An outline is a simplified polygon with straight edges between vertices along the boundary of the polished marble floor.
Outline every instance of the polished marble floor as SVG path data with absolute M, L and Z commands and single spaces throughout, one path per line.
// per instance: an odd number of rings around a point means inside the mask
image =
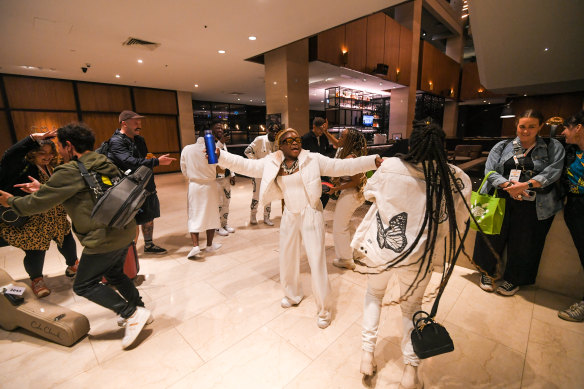
M 282 294 L 278 281 L 278 239 L 281 210 L 279 204 L 273 204 L 275 227 L 248 225 L 251 185 L 249 179 L 239 178 L 232 194 L 230 224 L 238 230 L 228 237 L 216 238 L 223 246 L 217 253 L 196 261 L 185 259 L 192 245 L 186 230 L 186 185 L 180 173 L 156 177 L 162 205 L 162 217 L 155 222 L 155 242 L 170 251 L 166 256 L 140 256 L 141 294 L 157 319 L 141 333 L 139 346 L 127 351 L 120 349 L 123 330 L 117 327 L 115 317 L 111 312 L 73 294 L 70 281 L 64 277 L 64 260 L 53 246 L 48 254 L 45 269 L 48 285 L 54 292 L 45 300 L 66 306 L 87 316 L 92 324 L 89 335 L 70 348 L 50 343 L 22 330 L 8 332 L 0 329 L 0 388 L 125 388 L 129 387 L 176 388 L 397 388 L 404 367 L 400 352 L 401 320 L 399 306 L 384 307 L 376 356 L 379 373 L 370 380 L 363 380 L 359 372 L 360 350 L 360 328 L 366 279 L 362 275 L 333 267 L 332 215 L 334 200 L 325 209 L 327 257 L 335 310 L 332 325 L 323 331 L 317 327 L 308 266 L 303 261 L 301 278 L 307 298 L 296 308 L 284 310 L 279 305 Z M 455 343 L 455 351 L 424 362 L 420 371 L 427 388 L 584 388 L 584 323 L 568 323 L 557 318 L 556 311 L 572 303 L 575 299 L 532 287 L 523 289 L 515 296 L 508 298 L 484 292 L 477 287 L 478 274 L 466 268 L 458 266 L 441 301 L 438 319 L 446 326 Z M 16 279 L 25 279 L 21 251 L 11 248 L 0 248 L 0 265 Z M 391 282 L 387 298 L 397 297 L 396 284 Z M 358 222 L 366 210 L 364 206 L 355 213 L 354 222 Z M 432 286 L 439 282 L 434 274 Z M 137 246 L 142 252 L 142 240 Z

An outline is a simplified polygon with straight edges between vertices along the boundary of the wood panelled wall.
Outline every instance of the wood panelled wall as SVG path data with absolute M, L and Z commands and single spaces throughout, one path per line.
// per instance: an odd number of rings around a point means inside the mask
M 150 152 L 159 155 L 168 153 L 175 157 L 179 157 L 181 149 L 178 125 L 178 112 L 176 92 L 174 91 L 125 86 L 7 75 L 0 75 L 2 88 L 0 102 L 0 149 L 2 153 L 16 141 L 30 134 L 31 130 L 41 131 L 44 126 L 48 129 L 62 126 L 73 121 L 81 120 L 94 130 L 96 137 L 96 148 L 105 140 L 109 138 L 119 126 L 118 116 L 121 111 L 129 109 L 147 117 L 142 120 L 142 135 L 146 140 Z M 176 162 L 168 166 L 155 167 L 155 172 L 180 171 L 180 165 Z
M 534 109 L 541 112 L 545 120 L 555 116 L 559 116 L 565 119 L 577 113 L 583 109 L 584 97 L 584 92 L 577 92 L 575 93 L 520 97 L 514 98 L 511 103 L 512 110 L 517 116 L 529 109 Z M 514 136 L 516 133 L 516 118 L 509 118 L 507 119 L 502 119 L 502 127 L 501 136 Z M 544 126 L 539 135 L 549 136 L 549 126 Z
M 320 33 L 317 37 L 317 59 L 338 66 L 344 66 L 365 73 L 372 73 L 379 62 L 388 65 L 388 72 L 382 78 L 408 86 L 411 63 L 411 49 L 412 31 L 398 23 L 384 13 L 377 13 Z M 347 51 L 346 64 L 342 56 L 343 51 Z
M 498 95 L 487 90 L 480 82 L 478 71 L 478 67 L 476 62 L 468 62 L 463 64 L 462 73 L 462 77 L 460 95 L 460 100 L 471 100 L 485 98 L 504 97 L 504 95 Z
M 422 41 L 420 75 L 418 78 L 418 89 L 449 98 L 456 98 L 458 95 L 460 70 L 461 70 L 460 64 L 443 53 L 426 41 Z

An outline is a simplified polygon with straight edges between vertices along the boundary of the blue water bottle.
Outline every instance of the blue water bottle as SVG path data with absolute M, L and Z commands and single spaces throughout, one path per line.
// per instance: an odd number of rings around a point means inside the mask
M 217 164 L 218 160 L 216 152 L 216 147 L 215 138 L 211 130 L 206 130 L 205 133 L 204 137 L 207 155 L 208 155 L 208 164 Z

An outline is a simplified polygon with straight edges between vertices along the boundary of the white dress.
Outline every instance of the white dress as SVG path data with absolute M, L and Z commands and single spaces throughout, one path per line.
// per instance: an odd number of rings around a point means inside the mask
M 181 153 L 181 170 L 183 174 L 189 181 L 188 195 L 187 199 L 188 219 L 188 232 L 193 233 L 202 232 L 211 229 L 216 229 L 220 227 L 218 196 L 216 180 L 216 164 L 208 164 L 205 152 L 205 147 L 204 138 L 199 137 L 196 143 L 185 147 Z

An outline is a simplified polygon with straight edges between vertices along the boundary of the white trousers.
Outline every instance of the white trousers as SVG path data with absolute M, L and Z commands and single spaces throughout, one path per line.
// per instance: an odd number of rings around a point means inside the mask
M 377 274 L 368 274 L 368 285 L 365 298 L 362 337 L 362 349 L 369 352 L 374 352 L 377 339 L 382 303 L 391 275 L 396 274 L 398 278 L 400 289 L 400 296 L 404 295 L 410 285 L 414 282 L 418 269 L 418 265 L 413 265 L 400 268 L 396 268 Z M 431 271 L 429 272 L 407 300 L 400 303 L 400 307 L 402 312 L 403 336 L 401 344 L 403 359 L 404 363 L 416 366 L 420 363 L 418 356 L 414 353 L 411 341 L 411 333 L 413 329 L 412 317 L 415 312 L 421 310 L 422 300 L 427 286 L 431 277 Z
M 286 297 L 293 303 L 298 303 L 302 300 L 303 294 L 300 282 L 300 269 L 301 245 L 303 242 L 311 272 L 311 283 L 319 318 L 330 319 L 330 313 L 328 299 L 330 292 L 330 286 L 327 272 L 324 239 L 325 233 L 323 215 L 322 211 L 307 207 L 299 213 L 291 213 L 285 207 L 282 217 L 280 227 L 280 279 Z
M 364 202 L 357 197 L 357 190 L 353 188 L 342 191 L 336 203 L 333 221 L 333 235 L 336 258 L 343 259 L 353 259 L 353 250 L 350 246 L 351 241 L 350 228 L 350 224 L 351 218 L 356 209 Z
M 259 202 L 259 194 L 261 183 L 262 178 L 252 178 L 252 182 L 253 190 L 251 205 L 250 207 L 251 211 L 251 216 L 257 215 L 257 210 Z M 269 219 L 271 211 L 271 204 L 264 205 L 264 219 Z
M 217 185 L 218 197 L 219 209 L 220 221 L 221 227 L 225 227 L 227 224 L 231 194 L 231 190 L 230 179 L 231 178 L 227 177 L 222 178 L 216 178 Z

